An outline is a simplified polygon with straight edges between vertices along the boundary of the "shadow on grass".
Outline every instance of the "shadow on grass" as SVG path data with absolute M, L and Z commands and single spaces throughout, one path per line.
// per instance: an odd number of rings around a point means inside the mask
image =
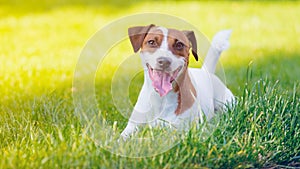
M 292 53 L 282 52 L 280 51 L 275 53 L 266 53 L 263 57 L 251 59 L 249 58 L 241 59 L 240 63 L 233 65 L 223 65 L 225 70 L 226 78 L 226 83 L 229 87 L 237 95 L 241 95 L 241 90 L 245 85 L 245 83 L 249 82 L 253 82 L 258 80 L 262 78 L 268 78 L 272 82 L 279 81 L 279 86 L 288 91 L 292 93 L 294 85 L 300 83 L 300 75 L 299 77 L 300 69 L 300 53 L 296 52 Z M 297 89 L 298 93 L 300 91 L 300 87 L 298 84 Z

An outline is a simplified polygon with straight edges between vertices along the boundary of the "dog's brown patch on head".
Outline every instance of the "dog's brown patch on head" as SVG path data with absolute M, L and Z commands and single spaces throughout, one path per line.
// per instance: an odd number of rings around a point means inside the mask
M 188 39 L 183 32 L 173 29 L 169 29 L 168 34 L 168 46 L 171 52 L 175 55 L 179 57 L 185 57 L 183 58 L 188 59 L 189 55 L 190 44 Z
M 150 24 L 152 25 L 144 26 L 137 26 L 128 28 L 128 33 L 130 41 L 134 50 L 134 52 L 138 52 L 138 51 L 141 47 L 144 39 L 147 34 L 151 28 L 152 28 L 156 25 Z
M 143 42 L 141 51 L 144 52 L 148 52 L 152 53 L 156 51 L 161 45 L 164 37 L 163 32 L 155 27 L 151 29 L 150 30 L 146 36 Z

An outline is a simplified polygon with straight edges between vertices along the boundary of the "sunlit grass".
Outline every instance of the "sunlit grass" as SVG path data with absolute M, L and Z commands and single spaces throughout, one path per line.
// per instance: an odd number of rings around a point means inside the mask
M 299 90 L 300 54 L 299 50 L 300 42 L 299 2 L 200 2 L 146 2 L 138 2 L 122 3 L 120 7 L 117 1 L 101 3 L 94 1 L 77 1 L 45 1 L 38 3 L 34 1 L 18 2 L 19 1 L 0 2 L 0 151 L 0 168 L 70 168 L 74 167 L 95 168 L 99 167 L 108 168 L 195 168 L 203 166 L 212 167 L 258 167 L 276 164 L 285 165 L 292 165 L 299 161 L 300 150 L 299 123 Z M 74 113 L 72 101 L 72 79 L 77 60 L 84 45 L 95 32 L 117 18 L 140 12 L 160 12 L 180 17 L 193 24 L 210 39 L 220 29 L 232 29 L 231 48 L 223 54 L 221 60 L 225 70 L 227 83 L 239 100 L 238 106 L 223 117 L 218 128 L 206 142 L 199 142 L 198 133 L 194 131 L 178 145 L 164 154 L 150 158 L 132 159 L 119 157 L 96 147 L 84 134 L 84 128 Z M 117 112 L 109 96 L 109 78 L 115 68 L 114 59 L 127 57 L 132 51 L 127 39 L 116 49 L 112 50 L 106 62 L 108 66 L 97 73 L 96 80 L 97 93 L 102 113 L 111 125 L 116 120 L 120 131 L 127 121 Z M 134 90 L 140 83 L 141 77 L 137 77 L 136 82 L 130 89 L 130 101 L 135 102 L 138 91 Z M 192 61 L 191 66 L 196 67 L 200 64 Z

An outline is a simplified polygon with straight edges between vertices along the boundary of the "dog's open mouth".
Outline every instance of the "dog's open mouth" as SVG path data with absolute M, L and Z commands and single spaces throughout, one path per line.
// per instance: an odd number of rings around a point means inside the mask
M 152 81 L 152 84 L 155 90 L 159 93 L 161 97 L 166 95 L 168 92 L 172 90 L 172 83 L 177 77 L 182 67 L 181 66 L 176 69 L 176 70 L 169 72 L 169 71 L 153 69 L 149 64 L 147 64 L 149 75 Z

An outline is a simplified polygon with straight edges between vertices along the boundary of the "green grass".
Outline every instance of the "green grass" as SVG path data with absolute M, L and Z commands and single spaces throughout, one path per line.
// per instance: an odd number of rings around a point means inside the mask
M 299 166 L 300 153 L 300 77 L 300 53 L 298 48 L 300 44 L 299 2 L 200 2 L 150 2 L 132 2 L 119 5 L 117 1 L 110 3 L 91 1 L 45 1 L 38 3 L 31 1 L 24 2 L 18 1 L 0 2 L 0 145 L 0 168 L 198 168 L 202 167 L 217 168 L 239 168 Z M 181 142 L 169 151 L 153 157 L 132 159 L 118 156 L 96 146 L 85 133 L 85 127 L 75 115 L 72 97 L 72 81 L 76 63 L 82 49 L 88 39 L 98 30 L 116 18 L 140 12 L 160 12 L 181 17 L 194 25 L 210 38 L 219 30 L 229 28 L 233 30 L 230 49 L 223 54 L 221 59 L 226 75 L 226 82 L 237 97 L 238 105 L 221 117 L 219 126 L 204 143 L 199 137 L 199 131 L 192 130 Z M 126 121 L 115 108 L 109 95 L 109 74 L 103 75 L 98 73 L 96 78 L 97 96 L 101 113 L 111 125 L 117 120 L 119 131 L 126 125 Z M 111 51 L 111 55 L 120 56 L 132 52 L 127 39 L 120 48 Z M 130 89 L 130 101 L 135 101 L 141 79 L 137 77 Z M 107 61 L 112 68 L 117 65 Z M 190 66 L 200 66 L 195 61 Z M 106 73 L 111 71 L 106 69 Z

